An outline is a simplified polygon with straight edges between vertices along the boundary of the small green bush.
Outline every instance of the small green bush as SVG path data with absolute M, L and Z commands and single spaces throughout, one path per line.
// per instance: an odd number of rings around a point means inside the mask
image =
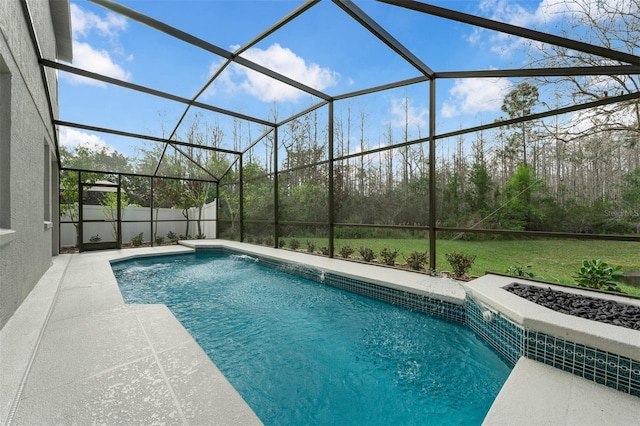
M 167 234 L 167 239 L 170 241 L 174 242 L 178 240 L 178 237 L 176 233 L 172 231 L 169 231 Z
M 475 260 L 475 256 L 471 256 L 460 253 L 455 252 L 451 252 L 444 255 L 451 266 L 455 277 L 464 277 L 471 268 Z
M 381 258 L 381 262 L 389 266 L 394 266 L 395 264 L 395 260 L 397 256 L 398 252 L 398 250 L 396 250 L 392 251 L 387 248 L 383 248 L 380 254 Z
M 421 253 L 423 252 L 414 251 L 407 257 L 404 259 L 409 267 L 414 270 L 421 270 L 427 261 L 427 252 Z
M 90 237 L 89 241 L 92 243 L 96 243 L 101 241 L 103 239 L 98 235 L 100 234 L 96 234 L 96 235 Z
M 272 247 L 274 245 L 274 241 L 272 237 L 271 236 L 267 236 L 266 238 L 265 236 L 264 243 L 267 247 L 268 246 Z
M 279 239 L 278 242 L 278 247 L 280 248 L 284 248 L 286 245 L 286 241 L 283 239 Z
M 161 236 L 157 236 L 155 239 L 155 243 L 158 245 L 162 245 L 164 242 L 164 237 Z
M 289 240 L 289 245 L 292 250 L 297 250 L 300 246 L 300 242 L 295 238 L 291 238 L 290 242 Z
M 584 287 L 612 291 L 619 291 L 617 285 L 623 277 L 621 266 L 613 266 L 599 259 L 595 260 L 584 260 L 581 268 L 580 268 L 576 277 L 578 285 Z
M 130 240 L 131 244 L 136 247 L 141 245 L 143 241 L 143 233 L 139 233 Z
M 315 248 L 315 244 L 311 241 L 307 241 L 307 252 L 312 253 L 314 252 Z
M 348 246 L 342 246 L 340 250 L 340 253 L 343 258 L 349 258 L 349 257 L 354 251 L 354 249 L 352 247 Z
M 320 250 L 321 254 L 327 256 L 329 255 L 329 248 L 327 247 L 322 247 Z
M 510 265 L 505 272 L 510 275 L 523 278 L 535 278 L 534 273 L 530 271 L 531 265 L 524 266 L 521 264 L 516 264 L 514 265 Z
M 369 248 L 365 248 L 361 247 L 357 249 L 359 250 L 358 251 L 362 257 L 365 262 L 370 262 L 375 258 L 375 254 L 373 250 Z
M 259 245 L 263 245 L 264 244 L 264 240 L 263 237 L 259 236 L 258 235 L 255 239 L 255 243 Z

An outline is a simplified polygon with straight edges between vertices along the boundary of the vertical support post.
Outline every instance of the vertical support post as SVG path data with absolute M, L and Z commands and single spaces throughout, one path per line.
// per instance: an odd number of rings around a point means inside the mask
M 436 143 L 435 139 L 436 129 L 436 80 L 434 78 L 429 81 L 430 85 L 429 90 L 429 222 L 429 268 L 432 272 L 436 270 L 436 238 L 437 234 L 436 225 Z
M 328 175 L 328 234 L 329 242 L 328 240 L 329 255 L 330 259 L 334 257 L 334 225 L 335 221 L 334 200 L 334 102 L 332 99 L 328 105 L 329 110 L 328 115 L 328 168 L 329 166 Z
M 278 167 L 278 126 L 274 126 L 274 139 L 273 143 L 274 153 L 274 162 L 273 166 L 274 172 L 274 180 L 273 178 L 274 186 L 274 247 L 277 248 L 279 247 L 279 190 Z
M 155 245 L 154 222 L 153 218 L 154 204 L 154 179 L 155 178 L 151 177 L 149 178 L 150 182 L 150 228 L 151 242 L 151 246 L 154 247 Z M 155 225 L 155 229 L 157 230 L 157 222 Z
M 84 190 L 80 171 L 77 171 L 78 181 L 78 218 L 77 237 L 77 241 L 79 253 L 84 251 L 83 238 L 83 196 Z
M 240 235 L 240 242 L 244 242 L 244 202 L 243 189 L 244 185 L 243 180 L 243 155 L 241 152 L 239 160 L 239 213 Z
M 117 189 L 117 240 L 116 245 L 117 249 L 121 249 L 122 243 L 122 224 L 121 219 L 122 221 L 121 212 L 121 176 L 122 175 L 118 174 Z
M 219 216 L 220 194 L 220 186 L 219 182 L 216 182 L 216 194 L 215 215 L 215 239 L 218 239 L 219 231 Z

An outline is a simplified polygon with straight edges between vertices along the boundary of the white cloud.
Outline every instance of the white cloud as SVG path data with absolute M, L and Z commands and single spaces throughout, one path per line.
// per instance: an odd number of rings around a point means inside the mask
M 391 125 L 397 127 L 404 127 L 406 122 L 410 126 L 421 127 L 423 128 L 427 126 L 428 114 L 429 113 L 428 108 L 420 107 L 415 107 L 408 98 L 393 98 L 391 101 L 391 107 L 389 113 L 393 118 L 389 121 Z
M 71 149 L 75 149 L 80 146 L 84 146 L 93 150 L 100 150 L 104 148 L 109 152 L 115 152 L 115 149 L 98 136 L 94 134 L 88 133 L 71 128 L 65 127 L 60 127 L 59 139 L 61 145 Z
M 513 88 L 513 83 L 506 79 L 494 78 L 476 78 L 474 79 L 459 79 L 455 81 L 454 85 L 449 92 L 450 96 L 449 100 L 443 103 L 441 114 L 446 118 L 450 118 L 462 114 L 472 114 L 481 112 L 494 111 L 500 110 L 504 97 Z
M 74 59 L 74 64 L 79 68 L 107 76 L 126 81 L 131 81 L 131 73 L 127 71 L 119 65 L 114 62 L 108 52 L 104 50 L 97 50 L 85 42 L 73 41 Z M 99 81 L 71 74 L 65 74 L 65 78 L 73 84 L 83 84 L 92 85 L 105 88 L 105 84 Z
M 264 50 L 257 48 L 253 48 L 246 51 L 240 56 L 315 89 L 321 91 L 336 84 L 339 78 L 339 73 L 314 63 L 309 63 L 289 49 L 283 47 L 276 43 Z M 280 101 L 295 101 L 306 94 L 301 91 L 262 74 L 233 63 L 216 81 L 212 90 L 220 89 L 228 92 L 243 91 L 265 102 Z M 213 73 L 219 68 L 220 63 L 216 62 L 210 69 Z
M 460 113 L 459 112 L 457 108 L 454 104 L 445 101 L 442 105 L 441 111 L 441 115 L 445 118 L 451 118 L 456 116 Z
M 107 38 L 112 42 L 117 38 L 119 33 L 127 29 L 127 21 L 122 17 L 108 12 L 103 18 L 72 3 L 71 8 L 71 15 L 73 34 L 73 50 L 74 54 L 73 64 L 79 68 L 118 79 L 128 81 L 132 79 L 131 73 L 127 71 L 113 59 L 113 54 L 124 57 L 124 61 L 130 62 L 134 59 L 132 55 L 127 55 L 120 46 L 111 47 L 111 52 L 105 49 L 98 48 L 94 45 L 101 38 Z M 84 84 L 105 87 L 105 84 L 98 81 L 70 74 L 62 74 L 71 84 Z M 99 38 L 92 37 L 95 33 Z
M 103 37 L 117 37 L 118 32 L 126 30 L 127 22 L 125 18 L 115 14 L 109 13 L 103 18 L 89 11 L 84 10 L 72 2 L 70 8 L 73 34 L 74 38 L 87 37 L 93 29 Z

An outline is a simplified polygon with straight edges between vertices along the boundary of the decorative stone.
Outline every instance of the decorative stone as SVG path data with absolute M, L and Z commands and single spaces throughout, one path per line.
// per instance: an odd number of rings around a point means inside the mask
M 504 288 L 509 292 L 545 307 L 562 313 L 636 330 L 640 330 L 640 307 L 634 305 L 577 294 L 564 292 L 542 287 L 514 283 Z

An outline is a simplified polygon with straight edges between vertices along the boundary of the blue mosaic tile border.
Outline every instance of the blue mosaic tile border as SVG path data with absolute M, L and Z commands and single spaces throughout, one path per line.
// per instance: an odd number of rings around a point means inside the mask
M 418 294 L 375 284 L 338 275 L 327 273 L 325 277 L 324 283 L 331 286 L 400 306 L 413 310 L 425 313 L 437 315 L 446 319 L 462 323 L 465 321 L 465 311 L 464 306 Z
M 603 385 L 640 397 L 640 361 L 569 341 L 556 337 L 533 331 L 527 331 L 525 341 L 525 350 L 524 355 L 528 358 L 547 364 Z
M 485 319 L 482 314 L 489 309 L 483 307 L 476 301 L 468 295 L 465 304 L 466 312 L 466 323 L 471 329 L 488 343 L 513 366 L 514 366 L 524 352 L 524 348 L 525 330 L 521 327 L 495 312 L 491 312 L 491 316 L 490 320 Z

